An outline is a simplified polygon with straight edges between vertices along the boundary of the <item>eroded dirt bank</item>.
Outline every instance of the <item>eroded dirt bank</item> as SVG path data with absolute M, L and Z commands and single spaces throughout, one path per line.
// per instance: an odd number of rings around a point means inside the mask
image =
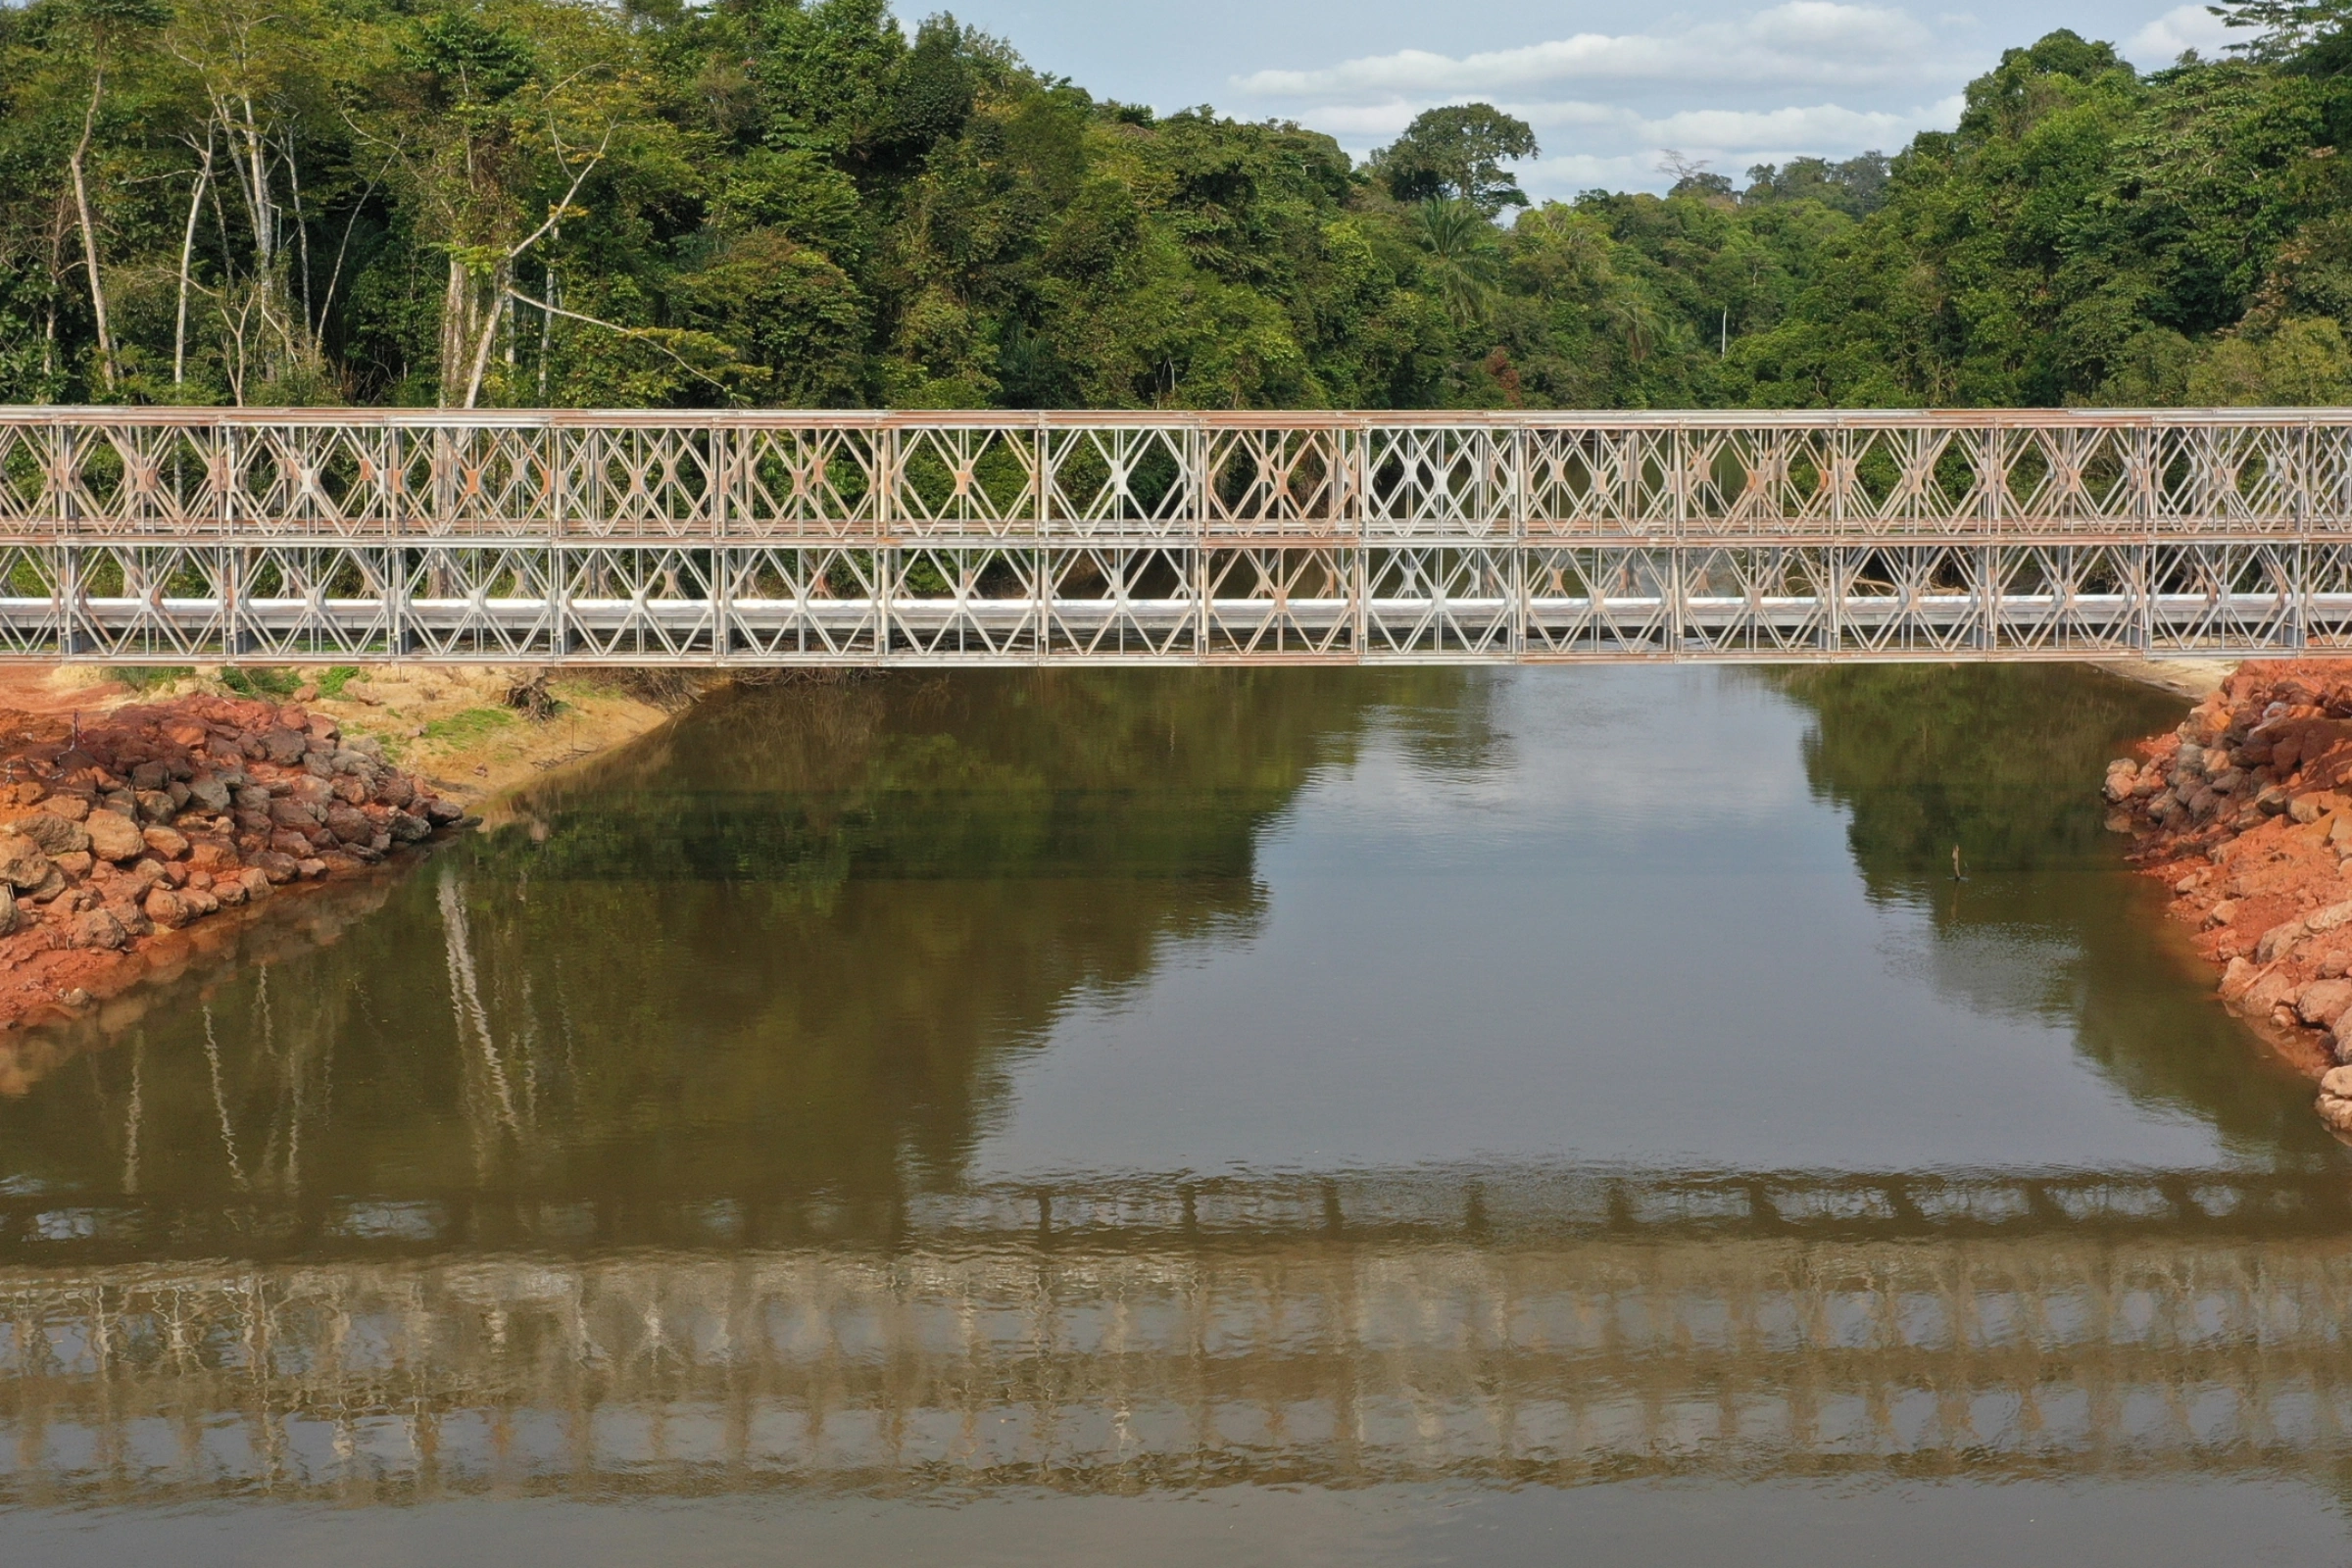
M 209 918 L 249 906 L 288 884 L 364 874 L 400 851 L 468 819 L 464 809 L 390 761 L 374 737 L 346 737 L 335 720 L 295 704 L 192 696 L 68 716 L 0 710 L 0 1025 L 50 1021 L 123 990 L 159 958 L 184 958 L 190 944 L 173 939 Z
M 2219 968 L 2223 1002 L 2259 1027 L 2284 1054 L 2321 1081 L 2318 1111 L 2333 1130 L 2352 1137 L 2352 662 L 2308 661 L 2244 664 L 2169 734 L 2142 742 L 2133 756 L 2110 762 L 2104 788 L 2116 809 L 2109 826 L 2135 835 L 2132 856 L 2142 871 L 2172 887 L 2171 915 L 2194 928 L 2196 950 Z

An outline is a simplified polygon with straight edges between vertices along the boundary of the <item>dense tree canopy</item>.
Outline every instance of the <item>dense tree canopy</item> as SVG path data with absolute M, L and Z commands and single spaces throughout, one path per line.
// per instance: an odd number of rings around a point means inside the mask
M 2352 400 L 2351 59 L 2342 0 L 2241 0 L 2250 49 L 2141 75 L 2103 44 L 2054 32 L 1972 83 L 1956 129 L 1921 135 L 1900 154 L 1758 166 L 1744 182 L 1688 165 L 1667 196 L 1598 192 L 1530 207 L 1507 166 L 1536 150 L 1529 127 L 1484 103 L 1431 111 L 1361 167 L 1320 133 L 1099 100 L 944 15 L 904 30 L 883 0 L 40 0 L 0 14 L 0 401 L 977 407 L 1593 407 L 2330 402 Z

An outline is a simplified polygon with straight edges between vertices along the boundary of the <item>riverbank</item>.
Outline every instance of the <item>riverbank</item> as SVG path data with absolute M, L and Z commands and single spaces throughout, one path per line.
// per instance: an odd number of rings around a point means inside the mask
M 391 761 L 381 740 L 346 732 L 332 717 L 298 705 L 192 694 L 85 714 L 0 710 L 0 1027 L 61 1020 L 127 988 L 152 968 L 183 962 L 200 944 L 188 933 L 213 917 L 250 907 L 289 885 L 363 875 L 438 833 L 470 821 L 464 808 Z
M 2134 835 L 2131 858 L 2142 872 L 2171 887 L 2170 916 L 2192 928 L 2196 952 L 2218 969 L 2221 1000 L 2322 1086 L 2318 1112 L 2339 1134 L 2352 1135 L 2352 663 L 2330 660 L 2249 663 L 2224 681 L 2172 733 L 2151 738 L 2109 765 L 2103 791 L 2114 808 L 2109 827 Z
M 0 709 L 65 718 L 105 714 L 126 705 L 207 697 L 291 703 L 332 720 L 346 735 L 373 740 L 385 755 L 437 794 L 472 808 L 562 764 L 612 749 L 654 729 L 694 699 L 709 683 L 697 673 L 602 671 L 554 676 L 528 666 L 402 665 L 131 671 L 136 685 L 90 667 L 47 666 L 0 672 Z
M 472 666 L 133 671 L 130 682 L 91 669 L 52 666 L 0 673 L 0 1030 L 128 1017 L 130 989 L 241 948 L 250 928 L 290 924 L 261 917 L 264 901 L 316 893 L 329 883 L 388 881 L 412 845 L 481 818 L 472 812 L 520 784 L 646 734 L 700 692 L 702 682 L 634 676 L 551 680 L 536 670 Z

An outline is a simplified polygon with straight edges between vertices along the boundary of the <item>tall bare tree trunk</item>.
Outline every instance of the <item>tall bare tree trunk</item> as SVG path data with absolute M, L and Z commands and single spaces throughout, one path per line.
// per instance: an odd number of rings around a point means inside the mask
M 81 134 L 69 162 L 93 309 L 103 381 L 109 392 L 117 386 L 118 371 L 101 270 L 98 243 L 84 170 L 103 90 L 103 70 L 93 72 L 92 89 Z
M 471 345 L 472 286 L 463 260 L 451 255 L 439 337 L 439 404 L 450 407 L 466 394 L 465 369 Z
M 179 262 L 172 381 L 179 386 L 184 380 L 187 313 L 192 262 L 193 237 L 211 176 L 214 154 L 214 127 L 208 122 L 207 139 L 191 195 Z
M 492 297 L 487 318 L 479 327 L 462 406 L 466 409 L 475 408 L 499 328 L 509 304 L 511 281 L 509 264 L 502 264 L 494 273 Z

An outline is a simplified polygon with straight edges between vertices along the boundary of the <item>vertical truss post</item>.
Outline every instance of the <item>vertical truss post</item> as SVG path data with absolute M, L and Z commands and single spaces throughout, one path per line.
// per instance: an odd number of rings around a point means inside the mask
M 1194 417 L 1185 428 L 1185 444 L 1192 457 L 1191 481 L 1187 486 L 1187 507 L 1193 542 L 1191 554 L 1195 593 L 1194 659 L 1206 660 L 1212 646 L 1212 621 L 1210 596 L 1214 584 L 1208 545 L 1211 478 L 1208 470 L 1211 446 L 1204 423 Z
M 1505 587 L 1509 608 L 1508 652 L 1513 663 L 1525 662 L 1532 610 L 1528 564 L 1530 520 L 1527 433 L 1524 427 L 1514 425 L 1508 436 L 1504 483 L 1507 488 L 1506 509 L 1509 530 L 1509 556 Z
M 61 542 L 57 547 L 59 571 L 56 579 L 59 619 L 59 651 L 61 659 L 71 661 L 80 653 L 76 612 L 80 598 L 80 550 L 71 542 Z
M 1053 454 L 1047 418 L 1042 412 L 1034 416 L 1032 430 L 1034 444 L 1031 469 L 1033 545 L 1023 553 L 1029 563 L 1031 597 L 1031 655 L 1033 662 L 1044 664 L 1051 648 L 1054 565 L 1054 558 L 1050 541 L 1052 511 L 1050 500 L 1053 488 Z M 1127 528 L 1124 517 L 1117 524 L 1122 543 L 1118 556 L 1124 582 L 1124 538 Z
M 1334 430 L 1335 535 L 1345 542 L 1352 529 L 1353 545 L 1343 571 L 1350 601 L 1349 612 L 1352 654 L 1361 662 L 1369 649 L 1372 531 L 1369 466 L 1371 459 L 1369 429 L 1341 426 Z
M 710 598 L 710 659 L 714 664 L 725 665 L 732 660 L 732 602 L 733 574 L 730 568 L 730 514 L 737 500 L 738 466 L 737 432 L 715 421 L 708 428 L 708 459 L 710 468 L 707 483 L 710 506 L 708 591 Z
M 1686 421 L 1679 418 L 1667 429 L 1670 543 L 1667 587 L 1669 600 L 1666 618 L 1667 657 L 1680 658 L 1687 649 L 1690 582 L 1688 556 L 1688 429 Z
M 2311 426 L 2308 416 L 2296 431 L 2294 446 L 2297 471 L 2293 488 L 2295 534 L 2293 553 L 2293 596 L 2292 646 L 2299 655 L 2308 650 L 2311 610 L 2312 534 L 2309 501 L 2311 472 L 2310 444 Z
M 1979 516 L 1980 536 L 1978 652 L 1987 658 L 2000 648 L 2001 614 L 2001 525 L 2006 516 L 2006 450 L 2002 427 L 1988 422 L 1978 429 L 1980 490 Z
M 568 466 L 563 462 L 564 432 L 551 416 L 546 422 L 543 433 L 548 470 L 548 505 L 544 527 L 551 613 L 550 646 L 552 657 L 559 662 L 569 658 L 573 611 L 569 571 L 570 560 L 568 537 L 569 485 L 563 475 Z
M 869 572 L 869 593 L 873 596 L 876 662 L 886 666 L 892 662 L 898 608 L 898 553 L 895 547 L 895 526 L 899 514 L 898 487 L 902 481 L 899 431 L 894 425 L 876 431 L 874 453 L 877 481 L 874 493 L 875 545 Z
M 2132 515 L 2139 538 L 2131 555 L 2133 565 L 2133 590 L 2136 594 L 2135 638 L 2141 657 L 2151 657 L 2157 646 L 2157 532 L 2158 522 L 2156 466 L 2158 443 L 2153 425 L 2141 425 L 2131 431 L 2129 450 L 2131 454 L 2127 477 L 2132 487 Z

